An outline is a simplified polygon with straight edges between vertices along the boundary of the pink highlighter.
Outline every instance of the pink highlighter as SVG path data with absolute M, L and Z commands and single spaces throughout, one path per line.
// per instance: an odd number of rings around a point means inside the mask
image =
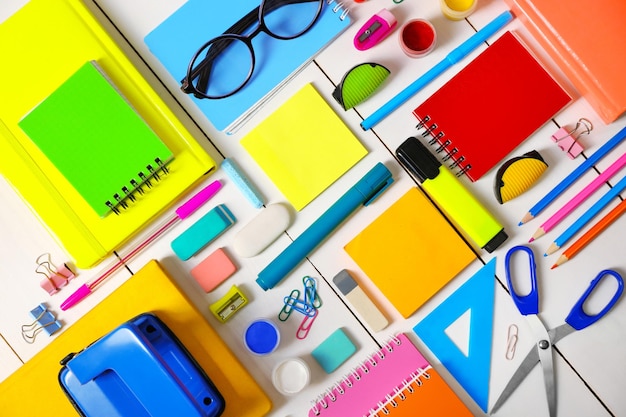
M 356 49 L 361 51 L 369 49 L 377 44 L 390 34 L 397 23 L 396 19 L 390 11 L 386 9 L 382 9 L 368 20 L 357 33 L 354 39 L 354 45 Z

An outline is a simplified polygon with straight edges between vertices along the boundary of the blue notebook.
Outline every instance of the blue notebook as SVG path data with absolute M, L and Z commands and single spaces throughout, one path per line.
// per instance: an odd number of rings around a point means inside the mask
M 285 83 L 298 73 L 319 52 L 349 26 L 351 21 L 346 9 L 336 0 L 324 0 L 320 16 L 311 29 L 300 37 L 289 40 L 275 39 L 264 33 L 257 35 L 252 42 L 257 63 L 252 77 L 240 91 L 227 98 L 213 100 L 192 98 L 215 128 L 226 133 L 233 133 L 266 101 Z M 222 34 L 235 23 L 251 11 L 259 6 L 261 0 L 189 0 L 145 37 L 145 43 L 172 76 L 177 84 L 185 77 L 189 62 L 199 47 L 211 39 Z

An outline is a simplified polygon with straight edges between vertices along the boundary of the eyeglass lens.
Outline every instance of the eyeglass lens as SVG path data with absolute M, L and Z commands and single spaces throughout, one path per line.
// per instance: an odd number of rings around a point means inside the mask
M 191 80 L 193 88 L 185 91 L 194 93 L 197 97 L 201 97 L 214 99 L 226 97 L 235 93 L 245 85 L 252 75 L 255 63 L 254 53 L 252 47 L 252 38 L 261 31 L 272 37 L 286 40 L 295 38 L 306 32 L 315 22 L 321 10 L 324 0 L 267 0 L 262 2 L 259 13 L 260 23 L 249 28 L 242 28 L 242 24 L 235 24 L 241 31 L 240 33 L 226 34 L 213 39 L 203 46 L 196 54 L 190 65 L 188 76 Z M 263 59 L 280 59 L 280 57 L 263 57 Z M 196 76 L 189 77 L 191 73 Z

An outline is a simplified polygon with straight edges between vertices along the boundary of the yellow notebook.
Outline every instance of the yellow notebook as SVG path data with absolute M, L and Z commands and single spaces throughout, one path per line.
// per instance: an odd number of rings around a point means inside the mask
M 406 319 L 476 258 L 475 254 L 437 209 L 418 188 L 412 188 L 356 236 L 344 248 L 364 272 L 402 315 Z
M 130 238 L 136 232 L 170 206 L 215 168 L 215 163 L 166 105 L 80 0 L 31 0 L 20 10 L 0 25 L 0 54 L 3 63 L 0 69 L 0 171 L 73 259 L 79 268 L 92 267 Z M 111 215 L 101 218 L 55 166 L 18 126 L 20 120 L 54 91 L 83 65 L 90 61 L 94 61 L 173 154 L 173 160 L 168 166 L 170 173 L 146 192 L 137 196 L 136 201 L 119 215 Z M 94 154 L 94 164 L 102 164 L 102 175 L 115 168 L 116 160 L 101 161 Z
M 0 414 L 4 416 L 39 417 L 51 414 L 62 416 L 74 416 L 76 412 L 62 390 L 57 379 L 60 368 L 59 361 L 69 353 L 77 352 L 126 321 L 144 312 L 153 312 L 173 331 L 215 384 L 227 402 L 223 417 L 259 417 L 267 414 L 271 408 L 270 400 L 260 387 L 191 302 L 180 290 L 157 261 L 153 260 L 78 321 L 69 327 L 45 348 L 0 384 Z M 37 400 L 29 401 L 34 395 Z
M 296 210 L 301 210 L 366 155 L 367 151 L 355 136 L 311 84 L 307 84 L 266 119 L 241 140 L 242 145 L 279 189 Z

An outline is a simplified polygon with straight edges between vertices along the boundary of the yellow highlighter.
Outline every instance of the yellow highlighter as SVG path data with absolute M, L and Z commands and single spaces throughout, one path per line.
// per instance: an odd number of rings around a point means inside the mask
M 401 144 L 396 150 L 396 155 L 400 161 L 420 183 L 422 187 L 430 197 L 440 208 L 476 245 L 490 253 L 500 246 L 508 237 L 503 227 L 493 216 L 470 192 L 453 173 L 443 166 L 431 151 L 415 137 L 410 137 Z

